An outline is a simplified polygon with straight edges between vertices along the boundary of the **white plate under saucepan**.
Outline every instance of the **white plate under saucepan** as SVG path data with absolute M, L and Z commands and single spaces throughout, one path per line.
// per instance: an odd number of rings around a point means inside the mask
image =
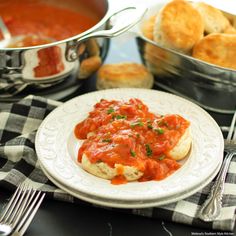
M 217 124 L 211 116 L 201 108 L 193 103 L 177 96 L 167 93 L 154 90 L 140 89 L 111 89 L 85 94 L 75 98 L 63 104 L 50 113 L 42 123 L 37 132 L 35 145 L 37 154 L 41 165 L 47 176 L 57 185 L 66 191 L 79 198 L 102 205 L 106 205 L 107 200 L 111 202 L 108 206 L 121 207 L 123 206 L 127 208 L 130 204 L 135 207 L 138 207 L 140 201 L 140 207 L 159 205 L 175 201 L 190 195 L 206 185 L 216 175 L 223 158 L 223 137 L 220 129 Z M 161 181 L 133 182 L 121 185 L 112 185 L 110 181 L 99 178 L 92 175 L 83 170 L 77 160 L 77 154 L 80 144 L 74 136 L 73 130 L 76 124 L 86 118 L 95 103 L 99 102 L 101 98 L 106 99 L 127 100 L 130 98 L 139 98 L 148 106 L 151 112 L 162 114 L 174 113 L 179 114 L 191 122 L 192 146 L 191 151 L 181 168 L 169 177 Z M 120 206 L 116 205 L 120 202 Z

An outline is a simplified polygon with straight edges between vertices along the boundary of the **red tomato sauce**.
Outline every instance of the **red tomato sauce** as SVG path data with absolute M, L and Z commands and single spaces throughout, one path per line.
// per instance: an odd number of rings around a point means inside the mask
M 171 174 L 180 167 L 180 164 L 169 156 L 169 151 L 176 145 L 183 134 L 190 125 L 189 121 L 178 115 L 174 114 L 162 116 L 150 112 L 147 106 L 138 99 L 131 99 L 127 102 L 117 101 L 113 100 L 109 101 L 102 99 L 99 103 L 95 104 L 94 109 L 85 120 L 77 124 L 74 130 L 75 136 L 79 139 L 85 139 L 78 153 L 78 161 L 81 162 L 82 156 L 85 153 L 91 163 L 104 162 L 113 168 L 117 164 L 135 167 L 144 173 L 138 181 L 160 180 L 165 178 Z M 113 184 L 119 184 L 127 182 L 122 175 L 122 169 L 119 174 L 112 181 Z
M 10 32 L 13 36 L 22 35 L 30 35 L 19 43 L 18 47 L 38 45 L 48 43 L 54 41 L 62 40 L 73 36 L 85 31 L 93 26 L 99 21 L 99 17 L 95 15 L 93 17 L 87 15 L 79 9 L 72 10 L 65 8 L 59 7 L 45 3 L 37 1 L 24 0 L 10 0 L 6 1 L 2 1 L 0 4 L 0 14 L 3 20 Z M 17 42 L 16 45 L 10 45 L 13 46 L 17 46 Z M 35 37 L 30 37 L 33 35 Z
M 35 78 L 36 77 L 40 77 L 53 75 L 58 73 L 64 70 L 65 67 L 64 66 L 63 62 L 61 61 L 62 55 L 61 48 L 60 48 L 56 46 L 52 46 L 52 47 L 40 49 L 37 53 L 39 61 L 39 63 L 34 69 Z

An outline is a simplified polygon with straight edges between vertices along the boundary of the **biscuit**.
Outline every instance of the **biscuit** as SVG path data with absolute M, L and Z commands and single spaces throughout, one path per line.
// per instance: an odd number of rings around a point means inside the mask
M 223 34 L 217 33 L 219 34 L 211 34 L 205 37 L 196 44 L 193 49 L 193 53 L 192 56 L 196 58 L 216 65 L 232 69 L 236 69 L 236 34 Z
M 228 34 L 236 34 L 236 29 L 231 25 L 229 25 L 224 31 L 223 33 Z
M 155 58 L 159 59 L 163 61 L 167 61 L 171 59 L 169 56 L 168 52 L 166 50 L 159 47 L 150 43 L 146 43 L 144 47 L 144 53 L 148 55 L 153 56 Z
M 123 88 L 127 87 L 142 88 L 152 88 L 154 81 L 152 74 L 148 71 L 146 67 L 140 64 L 128 62 L 125 63 L 109 64 L 104 65 L 98 70 L 97 77 L 96 85 L 98 90 L 112 88 Z
M 97 40 L 93 39 L 90 39 L 86 41 L 86 46 L 90 57 L 91 56 L 99 56 L 100 54 L 100 50 Z
M 151 40 L 153 40 L 153 33 L 154 27 L 156 16 L 157 15 L 154 15 L 152 16 L 143 23 L 142 28 L 142 32 L 145 37 Z
M 176 70 L 180 65 L 180 60 L 179 56 L 167 50 L 157 46 L 150 43 L 146 43 L 144 46 L 144 55 L 145 63 L 150 72 L 155 75 L 160 76 L 167 76 L 171 74 L 176 74 Z
M 155 56 L 149 53 L 150 52 L 145 52 L 144 55 L 145 63 L 147 67 L 152 73 L 152 74 L 157 75 L 164 75 L 166 74 L 165 67 L 165 63 L 159 59 Z
M 202 2 L 197 2 L 199 3 L 194 3 L 193 6 L 198 10 L 202 17 L 204 22 L 204 30 L 206 34 L 215 33 L 219 33 L 224 32 L 224 31 L 229 25 L 230 24 L 228 20 L 219 9 L 214 8 L 214 7 Z
M 104 179 L 111 180 L 115 177 L 120 174 L 120 170 L 122 169 L 122 174 L 128 182 L 129 181 L 135 181 L 142 177 L 144 173 L 140 170 L 137 168 L 133 166 L 128 166 L 119 164 L 115 164 L 115 166 L 111 167 L 107 164 L 106 163 L 101 161 L 96 163 L 91 163 L 88 157 L 84 154 L 83 154 L 81 162 L 82 168 L 88 172 L 89 173 L 93 175 Z M 191 147 L 192 139 L 190 133 L 190 129 L 188 128 L 175 146 L 175 147 L 168 152 L 168 156 L 173 159 L 177 161 L 179 161 L 185 158 L 189 151 Z
M 224 15 L 228 20 L 233 27 L 236 28 L 236 15 L 233 15 L 229 13 L 225 12 L 223 12 Z
M 78 78 L 83 79 L 83 78 L 87 78 L 97 71 L 102 64 L 102 60 L 101 60 L 100 56 L 93 56 L 88 58 L 87 58 L 83 60 L 82 61 L 80 65 L 78 74 Z
M 129 166 L 124 166 L 120 164 L 115 164 L 114 168 L 110 167 L 110 166 L 103 162 L 93 163 L 91 163 L 87 156 L 84 154 L 81 161 L 82 168 L 91 174 L 101 178 L 110 180 L 114 178 L 116 176 L 120 174 L 120 172 L 119 174 L 121 168 L 123 169 L 122 173 L 124 177 L 125 177 L 127 181 L 134 181 L 139 179 L 143 174 L 143 172 L 142 172 L 135 167 Z
M 163 76 L 167 74 L 167 70 L 169 65 L 169 62 L 171 62 L 171 58 L 169 56 L 168 52 L 160 48 L 155 45 L 153 45 L 150 43 L 146 43 L 144 47 L 144 56 L 145 62 L 149 70 L 150 71 L 154 74 Z
M 191 147 L 192 140 L 190 132 L 190 128 L 189 127 L 181 137 L 177 144 L 174 147 L 174 148 L 169 151 L 168 155 L 173 159 L 177 161 L 184 159 L 188 153 Z
M 190 54 L 191 50 L 195 43 L 199 41 L 203 36 L 204 29 L 204 25 L 203 20 L 200 14 L 191 4 L 186 1 L 182 0 L 175 0 L 170 2 L 163 7 L 157 15 L 154 27 L 154 41 L 161 46 L 169 48 L 183 53 Z

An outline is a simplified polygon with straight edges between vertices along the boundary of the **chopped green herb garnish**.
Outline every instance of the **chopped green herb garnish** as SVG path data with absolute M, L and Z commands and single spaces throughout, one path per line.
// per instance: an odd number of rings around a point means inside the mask
M 164 132 L 165 131 L 161 128 L 156 128 L 153 130 L 159 134 L 163 134 Z
M 137 138 L 140 138 L 140 134 L 138 132 L 136 135 Z
M 147 126 L 150 130 L 151 129 L 153 128 L 152 124 L 149 122 L 148 121 Z
M 165 155 L 160 155 L 162 156 L 158 157 L 158 160 L 163 160 L 165 157 Z
M 168 127 L 168 123 L 164 120 L 160 120 L 158 123 L 159 126 L 164 126 Z
M 152 154 L 152 149 L 151 149 L 149 144 L 145 144 L 146 152 L 147 156 L 151 156 Z
M 118 115 L 117 114 L 116 119 L 127 119 L 127 116 L 125 115 Z
M 103 139 L 102 142 L 109 142 L 110 144 L 111 140 L 112 139 Z
M 135 157 L 136 155 L 136 153 L 132 150 L 130 150 L 130 152 L 131 156 Z
M 107 111 L 107 114 L 110 114 L 114 112 L 115 111 L 114 108 L 110 107 Z
M 132 128 L 136 126 L 143 126 L 143 122 L 139 121 L 133 123 L 131 123 L 131 126 Z

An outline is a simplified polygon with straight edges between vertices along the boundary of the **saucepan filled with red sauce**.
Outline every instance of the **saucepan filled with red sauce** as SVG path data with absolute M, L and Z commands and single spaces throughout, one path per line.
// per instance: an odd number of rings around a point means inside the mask
M 44 0 L 0 0 L 0 16 L 5 27 L 9 32 L 8 39 L 1 28 L 0 33 L 0 68 L 1 78 L 6 78 L 14 85 L 14 78 L 21 78 L 22 83 L 33 84 L 37 86 L 41 84 L 49 84 L 53 85 L 64 79 L 71 73 L 77 73 L 79 78 L 87 78 L 99 68 L 107 52 L 109 43 L 109 38 L 116 36 L 126 31 L 138 22 L 141 18 L 145 11 L 133 6 L 127 6 L 120 9 L 113 6 L 112 0 L 52 0 L 48 1 Z

